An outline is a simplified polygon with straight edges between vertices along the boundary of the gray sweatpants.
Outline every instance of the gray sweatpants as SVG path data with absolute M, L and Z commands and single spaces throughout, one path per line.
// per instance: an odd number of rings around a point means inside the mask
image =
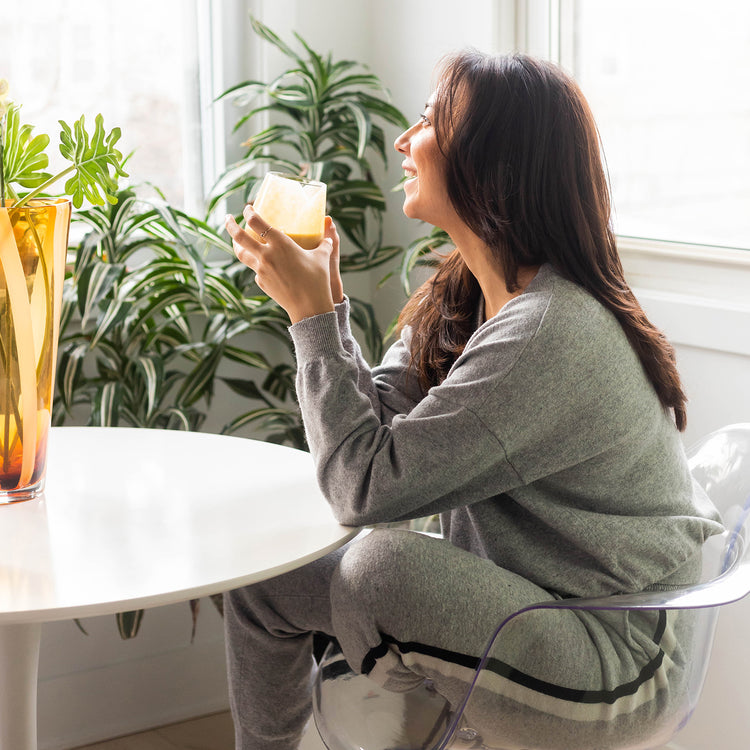
M 401 691 L 429 676 L 437 690 L 453 703 L 460 699 L 473 674 L 472 662 L 483 653 L 490 635 L 504 618 L 526 605 L 553 598 L 550 593 L 521 577 L 442 540 L 403 530 L 379 529 L 328 556 L 286 574 L 225 594 L 225 619 L 230 698 L 238 750 L 286 750 L 297 746 L 311 711 L 311 685 L 314 674 L 312 631 L 319 631 L 336 637 L 351 668 L 364 672 L 385 687 Z M 669 697 L 682 678 L 682 655 L 673 622 L 667 623 L 664 614 L 587 613 L 564 610 L 538 612 L 508 627 L 502 638 L 503 650 L 493 653 L 492 676 L 477 698 L 492 719 L 486 731 L 508 738 L 507 747 L 524 747 L 532 730 L 536 747 L 602 747 L 602 727 L 621 737 L 624 732 L 639 733 L 653 717 L 669 709 Z

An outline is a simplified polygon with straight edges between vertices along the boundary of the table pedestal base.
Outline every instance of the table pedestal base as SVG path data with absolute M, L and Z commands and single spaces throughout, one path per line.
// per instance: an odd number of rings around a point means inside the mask
M 40 623 L 0 625 L 0 750 L 37 750 L 37 683 L 41 627 Z

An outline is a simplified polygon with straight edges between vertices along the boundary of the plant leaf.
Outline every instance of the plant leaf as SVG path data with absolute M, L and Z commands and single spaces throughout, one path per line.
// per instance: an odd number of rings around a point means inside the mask
M 101 426 L 117 426 L 118 422 L 118 411 L 122 387 L 119 382 L 113 381 L 105 383 L 100 393 L 97 413 L 98 417 L 97 424 Z
M 270 401 L 264 396 L 262 391 L 253 381 L 244 379 L 232 378 L 222 378 L 222 381 L 234 392 L 241 396 L 248 398 L 261 400 L 270 405 Z
M 372 361 L 378 362 L 382 356 L 383 342 L 382 335 L 376 317 L 374 307 L 370 304 L 356 298 L 350 297 L 351 313 L 351 318 L 364 334 L 367 347 L 370 353 Z
M 256 34 L 257 34 L 276 47 L 285 55 L 292 58 L 299 64 L 303 64 L 303 60 L 294 52 L 294 50 L 285 43 L 273 32 L 266 26 L 253 16 L 250 16 L 251 25 Z
M 129 611 L 116 614 L 116 619 L 119 635 L 124 640 L 133 638 L 137 635 L 141 625 L 144 613 L 144 610 L 137 610 L 133 611 Z
M 223 346 L 214 346 L 210 352 L 188 376 L 185 380 L 177 395 L 178 404 L 191 405 L 202 397 L 210 398 L 213 390 L 212 385 L 214 376 L 223 354 Z
M 120 128 L 113 128 L 109 135 L 105 134 L 102 115 L 98 114 L 95 119 L 95 128 L 92 137 L 86 132 L 84 115 L 75 122 L 73 128 L 63 121 L 59 121 L 62 129 L 60 136 L 60 153 L 73 164 L 74 173 L 65 184 L 65 191 L 71 196 L 74 207 L 80 208 L 85 198 L 95 205 L 102 205 L 106 202 L 116 203 L 117 182 L 118 178 L 128 176 L 122 167 L 123 155 L 114 147 L 121 136 Z
M 20 121 L 20 105 L 10 104 L 6 114 L 5 135 L 3 153 L 3 159 L 4 179 L 7 187 L 14 183 L 20 187 L 27 188 L 35 188 L 44 183 L 51 176 L 43 171 L 48 167 L 49 159 L 45 152 L 50 140 L 49 136 L 45 134 L 32 137 L 33 127 L 29 125 L 22 125 Z

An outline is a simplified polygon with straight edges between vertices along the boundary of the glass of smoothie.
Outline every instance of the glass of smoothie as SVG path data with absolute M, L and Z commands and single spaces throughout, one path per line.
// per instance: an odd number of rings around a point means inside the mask
M 282 231 L 303 248 L 312 249 L 318 246 L 323 239 L 326 204 L 326 186 L 323 182 L 295 177 L 277 172 L 268 172 L 265 176 L 253 205 L 254 210 L 273 227 Z

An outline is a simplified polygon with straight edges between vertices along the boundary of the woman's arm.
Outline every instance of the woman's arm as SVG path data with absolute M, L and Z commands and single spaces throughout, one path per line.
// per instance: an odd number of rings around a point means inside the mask
M 398 414 L 390 420 L 383 419 L 359 385 L 360 374 L 353 359 L 342 347 L 335 313 L 305 319 L 291 328 L 298 359 L 297 392 L 309 443 L 317 468 L 319 482 L 338 519 L 345 523 L 362 524 L 401 520 L 429 515 L 491 497 L 518 485 L 520 479 L 506 459 L 503 447 L 474 410 L 466 405 L 477 398 L 470 376 L 462 383 L 449 389 L 436 387 L 407 413 Z
M 391 349 L 382 366 L 368 375 L 348 333 L 343 336 L 350 351 L 344 348 L 334 298 L 336 284 L 331 275 L 331 263 L 339 243 L 334 224 L 327 222 L 325 238 L 319 247 L 308 252 L 266 222 L 248 206 L 243 213 L 252 232 L 245 231 L 229 216 L 226 223 L 238 258 L 256 272 L 257 284 L 286 310 L 292 322 L 291 329 L 298 361 L 297 392 L 309 443 L 318 468 L 319 482 L 340 521 L 361 524 L 425 516 L 500 493 L 518 481 L 497 440 L 472 410 L 461 405 L 461 397 L 450 402 L 436 394 L 421 398 L 408 374 L 408 347 L 403 339 Z M 473 387 L 458 389 L 468 398 Z
M 226 218 L 226 224 L 238 259 L 256 272 L 256 280 L 260 288 L 275 299 L 288 313 L 292 323 L 330 311 L 335 311 L 339 329 L 341 344 L 356 366 L 358 387 L 370 400 L 374 409 L 383 421 L 389 423 L 396 414 L 408 413 L 423 395 L 414 377 L 410 374 L 408 344 L 403 338 L 389 350 L 381 365 L 371 372 L 351 331 L 349 321 L 349 303 L 345 297 L 339 269 L 339 236 L 330 217 L 326 217 L 324 240 L 319 247 L 311 251 L 302 249 L 282 233 L 267 224 L 250 206 L 245 206 L 244 215 L 252 232 L 241 229 L 230 215 Z
M 336 317 L 342 346 L 345 352 L 352 357 L 358 372 L 357 381 L 359 389 L 369 397 L 374 408 L 384 423 L 389 424 L 397 414 L 408 414 L 425 395 L 411 366 L 410 344 L 411 332 L 408 328 L 403 331 L 400 337 L 386 352 L 380 364 L 372 369 L 362 355 L 361 349 L 351 330 L 349 301 L 346 297 L 342 303 L 336 305 Z

